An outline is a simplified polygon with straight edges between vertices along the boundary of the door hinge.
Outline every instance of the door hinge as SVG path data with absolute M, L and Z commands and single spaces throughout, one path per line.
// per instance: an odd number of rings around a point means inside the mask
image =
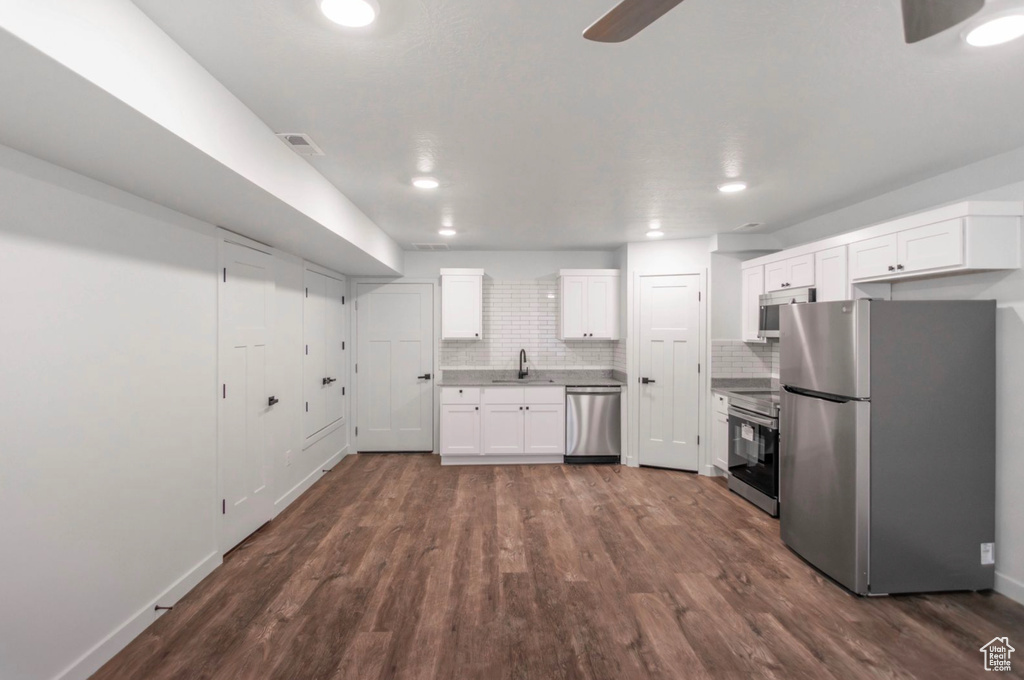
M 355 428 L 355 436 L 358 437 L 359 435 L 359 429 L 357 425 Z
M 222 398 L 226 399 L 226 384 L 223 384 L 222 387 Z
M 222 499 L 222 514 L 225 514 L 226 516 L 226 499 Z
M 698 434 L 697 439 L 697 443 L 699 447 L 700 444 L 700 437 Z
M 309 410 L 309 405 L 307 400 L 305 403 L 305 410 L 308 414 Z
M 343 305 L 347 304 L 346 303 L 346 300 L 345 296 L 342 296 L 341 300 Z
M 355 373 L 358 374 L 358 363 L 356 363 L 355 366 Z
M 698 301 L 700 302 L 702 299 L 702 293 L 700 292 L 698 292 Z
M 308 298 L 309 296 L 309 291 L 307 286 L 305 289 L 305 297 Z
M 223 270 L 223 280 L 225 283 L 227 279 L 226 276 L 226 267 L 224 267 Z
M 342 341 L 342 350 L 344 351 L 346 349 L 346 345 L 345 341 Z
M 701 372 L 701 365 L 702 364 L 698 363 L 698 374 L 702 373 Z
M 343 385 L 342 389 L 342 393 L 344 397 L 346 393 L 346 389 Z
M 354 301 L 354 309 L 357 310 L 358 310 L 358 300 Z
M 309 348 L 308 344 L 306 345 L 305 346 L 305 353 L 308 357 L 309 353 Z

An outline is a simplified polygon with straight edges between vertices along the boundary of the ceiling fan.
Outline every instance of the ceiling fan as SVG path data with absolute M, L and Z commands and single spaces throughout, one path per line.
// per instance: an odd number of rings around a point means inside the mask
M 986 0 L 902 0 L 905 39 L 908 44 L 918 42 L 956 25 L 974 15 L 983 8 Z M 682 2 L 684 0 L 624 0 L 584 31 L 584 37 L 589 40 L 609 43 L 622 42 L 631 38 Z

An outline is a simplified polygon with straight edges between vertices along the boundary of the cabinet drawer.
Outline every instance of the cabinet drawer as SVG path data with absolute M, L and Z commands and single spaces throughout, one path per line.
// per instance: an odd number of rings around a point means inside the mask
M 524 388 L 525 392 L 524 399 L 526 404 L 564 404 L 565 400 L 564 388 L 560 386 L 555 387 L 530 387 Z
M 477 387 L 441 387 L 441 405 L 451 405 L 470 404 L 475 405 L 480 403 L 480 397 L 481 389 Z
M 524 404 L 524 388 L 518 387 L 490 387 L 482 389 L 482 403 L 487 404 Z

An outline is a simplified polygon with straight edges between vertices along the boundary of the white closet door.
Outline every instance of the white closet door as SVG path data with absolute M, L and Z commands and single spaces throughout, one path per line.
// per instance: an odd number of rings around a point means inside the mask
M 273 499 L 271 494 L 267 423 L 273 408 L 267 403 L 271 395 L 267 387 L 268 352 L 275 288 L 272 255 L 244 246 L 221 241 L 222 274 L 219 287 L 219 369 L 221 380 L 219 418 L 218 468 L 222 501 L 219 539 L 221 551 L 226 551 L 235 546 L 272 517 Z
M 305 270 L 304 328 L 305 350 L 303 370 L 305 409 L 304 420 L 304 433 L 307 438 L 322 430 L 327 425 L 327 417 L 324 379 L 327 375 L 327 353 L 325 345 L 326 329 L 326 294 L 327 278 L 315 272 Z
M 324 299 L 325 315 L 325 351 L 326 377 L 333 381 L 325 389 L 325 427 L 343 419 L 345 414 L 347 363 L 346 358 L 347 346 L 343 298 L 346 294 L 345 282 L 329 277 L 324 277 L 326 294 Z
M 643 465 L 694 471 L 698 470 L 699 450 L 697 443 L 699 423 L 700 387 L 698 370 L 700 333 L 699 297 L 700 277 L 696 275 L 641 277 L 640 376 L 650 381 L 639 386 L 640 410 L 640 440 L 639 463 Z
M 391 284 L 359 283 L 357 300 L 358 368 L 356 379 L 359 388 L 356 425 L 358 450 L 364 452 L 425 452 L 433 450 L 433 291 L 431 284 Z

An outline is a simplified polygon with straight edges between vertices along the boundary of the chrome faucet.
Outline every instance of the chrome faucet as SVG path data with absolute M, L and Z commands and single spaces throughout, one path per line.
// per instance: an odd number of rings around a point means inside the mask
M 520 354 L 519 360 L 519 364 L 518 379 L 522 380 L 528 376 L 529 371 L 528 367 L 524 369 L 524 365 L 527 361 L 525 349 L 521 349 Z

